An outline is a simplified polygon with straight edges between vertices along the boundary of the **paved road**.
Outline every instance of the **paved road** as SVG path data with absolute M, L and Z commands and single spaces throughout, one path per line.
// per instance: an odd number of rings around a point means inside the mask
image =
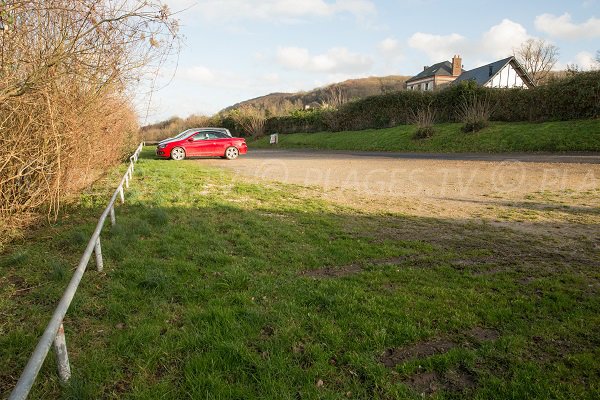
M 395 159 L 414 160 L 443 160 L 466 161 L 491 161 L 489 162 L 513 161 L 542 163 L 567 163 L 600 164 L 600 152 L 560 153 L 502 153 L 498 154 L 478 153 L 446 153 L 442 154 L 434 153 L 414 153 L 380 152 L 339 151 L 323 150 L 309 150 L 299 149 L 288 150 L 270 149 L 266 150 L 260 149 L 250 149 L 248 155 L 243 157 L 262 159 L 269 159 L 274 157 L 280 159 L 299 159 L 313 158 L 322 159 L 342 159 L 348 156 L 359 157 L 382 157 Z

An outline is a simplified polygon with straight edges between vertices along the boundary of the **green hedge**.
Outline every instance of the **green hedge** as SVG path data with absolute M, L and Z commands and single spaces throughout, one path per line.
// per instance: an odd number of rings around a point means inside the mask
M 465 97 L 473 95 L 487 96 L 493 107 L 491 119 L 497 121 L 515 122 L 528 121 L 537 122 L 595 118 L 600 116 L 600 71 L 578 73 L 533 89 L 490 89 L 477 86 L 474 82 L 463 82 L 435 92 L 422 92 L 404 91 L 365 98 L 346 104 L 336 111 L 317 110 L 295 112 L 291 116 L 271 118 L 266 123 L 266 133 L 287 133 L 329 131 L 344 131 L 386 128 L 408 123 L 410 111 L 430 104 L 436 109 L 438 122 L 457 122 L 456 107 Z

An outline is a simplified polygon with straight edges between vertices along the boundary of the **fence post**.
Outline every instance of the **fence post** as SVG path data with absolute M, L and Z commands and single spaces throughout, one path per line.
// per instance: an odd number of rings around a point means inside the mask
M 114 205 L 111 205 L 110 212 L 111 225 L 114 226 L 116 223 L 116 218 L 114 209 Z
M 64 330 L 63 323 L 61 323 L 55 337 L 53 345 L 56 358 L 58 373 L 60 381 L 63 383 L 67 382 L 71 376 L 71 371 L 67 351 L 65 335 Z
M 98 235 L 98 237 L 95 244 L 94 250 L 96 261 L 97 270 L 102 273 L 103 267 L 103 262 L 101 249 L 100 238 Z
M 129 169 L 125 175 L 125 182 L 126 188 L 129 188 Z
M 119 193 L 122 205 L 125 202 L 123 188 L 122 186 L 119 186 Z

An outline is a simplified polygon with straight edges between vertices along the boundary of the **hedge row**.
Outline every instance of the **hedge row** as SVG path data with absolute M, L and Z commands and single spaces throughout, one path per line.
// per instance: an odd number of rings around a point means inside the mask
M 356 130 L 385 128 L 408 123 L 410 111 L 430 105 L 437 111 L 437 122 L 452 122 L 457 120 L 457 106 L 469 96 L 486 96 L 492 106 L 491 120 L 511 122 L 526 121 L 536 122 L 596 118 L 600 116 L 600 71 L 578 73 L 533 89 L 490 89 L 477 86 L 474 82 L 463 82 L 435 92 L 422 92 L 404 91 L 370 97 L 348 103 L 336 111 L 317 110 L 296 112 L 290 116 L 269 118 L 265 126 L 266 133 L 285 133 Z

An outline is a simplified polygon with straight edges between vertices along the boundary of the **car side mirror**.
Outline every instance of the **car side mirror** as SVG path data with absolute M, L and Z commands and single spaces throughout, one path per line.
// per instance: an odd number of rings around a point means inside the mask
M 190 138 L 186 141 L 191 142 L 195 141 L 194 140 L 193 138 Z

